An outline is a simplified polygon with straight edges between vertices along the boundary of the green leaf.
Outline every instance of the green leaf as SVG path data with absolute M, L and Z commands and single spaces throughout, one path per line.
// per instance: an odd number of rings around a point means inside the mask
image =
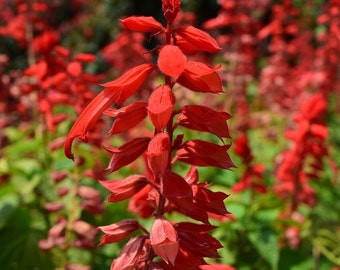
M 279 238 L 277 232 L 276 232 L 270 228 L 266 227 L 264 227 L 256 231 L 253 231 L 248 233 L 248 238 L 259 253 L 269 264 L 273 270 L 277 270 L 278 268 L 279 256 L 279 244 L 278 246 Z

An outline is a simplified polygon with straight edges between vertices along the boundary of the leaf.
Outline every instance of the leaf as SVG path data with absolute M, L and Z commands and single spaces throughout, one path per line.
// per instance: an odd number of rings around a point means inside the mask
M 270 265 L 272 270 L 277 270 L 278 268 L 279 256 L 280 252 L 279 247 L 279 237 L 277 233 L 273 230 L 265 227 L 253 232 L 249 232 L 248 234 L 248 238 L 259 253 Z
M 182 52 L 177 46 L 171 45 L 166 45 L 160 50 L 158 60 L 158 65 L 160 69 L 163 73 L 176 79 L 181 75 L 184 70 L 184 69 L 186 62 L 186 58 Z

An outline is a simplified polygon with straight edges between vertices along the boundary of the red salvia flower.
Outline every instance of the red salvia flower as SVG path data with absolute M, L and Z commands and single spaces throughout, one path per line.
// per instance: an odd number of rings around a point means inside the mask
M 174 265 L 179 249 L 179 245 L 177 233 L 170 221 L 166 220 L 163 216 L 158 216 L 155 220 L 151 229 L 150 238 L 151 244 L 153 249 L 155 253 L 159 256 L 165 261 Z
M 179 48 L 179 47 L 172 45 L 166 45 L 160 50 L 158 60 L 158 66 L 163 73 L 176 79 L 181 75 L 184 70 L 186 63 L 186 58 L 182 52 Z
M 137 91 L 152 71 L 154 67 L 150 64 L 143 64 L 132 69 L 114 81 L 102 85 L 106 87 L 99 95 L 96 96 L 80 115 L 70 131 L 66 139 L 64 148 L 65 154 L 68 158 L 73 158 L 71 150 L 72 142 L 76 137 L 86 142 L 86 133 L 96 122 L 104 111 L 113 104 L 120 104 Z

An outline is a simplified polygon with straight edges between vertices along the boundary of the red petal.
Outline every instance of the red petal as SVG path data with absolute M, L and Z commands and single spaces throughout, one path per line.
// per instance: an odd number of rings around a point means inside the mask
M 77 54 L 74 58 L 74 60 L 86 63 L 95 61 L 96 58 L 95 55 L 87 53 L 79 53 L 81 54 Z
M 150 118 L 156 129 L 156 130 L 160 131 L 161 129 L 165 128 L 171 117 L 173 112 L 174 102 L 175 104 L 175 98 L 169 86 L 167 85 L 162 85 L 154 90 L 149 99 L 148 104 L 148 113 Z
M 147 183 L 146 178 L 142 175 L 132 175 L 122 180 L 109 180 L 99 181 L 101 185 L 113 193 L 109 195 L 108 201 L 111 202 L 117 202 L 129 198 L 135 194 L 144 187 L 145 187 Z
M 219 76 L 216 72 L 216 68 L 213 69 L 202 63 L 193 61 L 187 61 L 184 72 L 182 74 L 178 79 L 177 82 L 183 86 L 191 90 L 198 92 L 205 92 L 218 93 L 223 92 L 222 87 L 222 82 Z
M 202 51 L 213 52 L 215 52 L 222 49 L 218 46 L 218 45 L 215 39 L 213 38 L 207 33 L 199 29 L 192 26 L 188 26 L 184 27 L 179 27 L 175 32 L 188 42 Z
M 143 120 L 146 117 L 147 113 L 147 108 L 146 110 L 147 103 L 145 102 L 136 102 L 132 104 L 121 108 L 117 110 L 108 110 L 103 113 L 110 116 L 115 117 L 115 119 L 113 125 L 109 132 L 108 132 L 110 135 L 120 133 L 133 127 Z
M 171 223 L 163 217 L 156 217 L 156 218 L 152 227 L 150 235 L 150 239 L 152 247 L 155 253 L 159 256 L 165 261 L 174 265 L 179 248 L 177 233 Z
M 127 28 L 133 31 L 146 32 L 156 33 L 160 32 L 164 30 L 162 24 L 157 21 L 152 17 L 136 16 L 132 16 L 125 19 L 120 20 L 123 25 Z
M 86 134 L 89 129 L 92 128 L 103 112 L 113 103 L 120 104 L 136 92 L 154 68 L 152 64 L 143 64 L 130 70 L 114 81 L 104 84 L 103 86 L 107 87 L 91 101 L 78 118 L 74 124 L 66 139 L 64 149 L 65 155 L 69 158 L 74 159 L 71 151 L 72 143 L 75 138 L 79 138 L 82 140 L 86 140 Z
M 158 65 L 160 69 L 163 73 L 176 79 L 181 75 L 184 70 L 184 69 L 186 62 L 186 58 L 182 52 L 177 46 L 171 45 L 165 45 L 160 51 L 158 59 Z
M 106 170 L 106 171 L 110 173 L 119 169 L 124 166 L 128 165 L 144 153 L 148 146 L 150 139 L 149 137 L 145 137 L 141 138 L 136 138 L 118 148 L 110 147 L 105 147 L 105 149 L 113 154 L 109 164 Z
M 118 242 L 124 239 L 134 232 L 134 231 L 138 230 L 140 226 L 137 220 L 131 219 L 125 219 L 121 221 L 113 224 L 112 224 L 105 226 L 101 226 L 97 228 L 101 230 L 101 231 L 105 233 L 105 235 L 101 237 L 101 239 L 99 245 L 112 243 L 114 242 Z
M 135 265 L 143 254 L 143 249 L 146 238 L 146 236 L 138 236 L 134 238 L 133 238 L 124 246 L 119 255 L 117 259 L 116 259 L 112 262 L 110 270 L 130 270 L 137 269 L 137 266 Z
M 202 265 L 198 267 L 202 270 L 235 270 L 237 269 L 233 267 L 228 265 L 218 264 L 211 264 L 207 265 Z
M 207 107 L 198 105 L 189 105 L 183 107 L 177 121 L 178 124 L 190 129 L 201 131 L 209 132 L 221 138 L 224 137 L 230 138 L 228 127 L 226 121 L 232 117 L 226 112 L 218 112 L 211 109 Z
M 216 144 L 204 141 L 198 140 L 193 140 L 185 142 L 181 149 L 177 151 L 176 156 L 178 160 L 192 165 L 201 166 L 212 166 L 220 168 L 229 169 L 232 167 L 235 167 L 226 151 L 230 148 L 230 145 L 225 145 L 221 146 Z

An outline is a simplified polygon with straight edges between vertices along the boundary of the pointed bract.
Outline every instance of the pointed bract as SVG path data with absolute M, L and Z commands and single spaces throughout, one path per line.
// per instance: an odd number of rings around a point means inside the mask
M 220 93 L 223 92 L 222 86 L 222 82 L 219 76 L 216 72 L 217 67 L 213 69 L 202 63 L 193 61 L 187 61 L 184 71 L 180 77 L 178 78 L 177 82 L 183 86 L 193 91 L 200 92 Z
M 177 29 L 176 28 L 176 33 L 179 35 L 189 43 L 196 47 L 197 49 L 201 51 L 214 52 L 221 50 L 221 49 L 214 38 L 213 38 L 207 33 L 199 29 L 189 25 L 190 26 L 181 27 Z
M 162 216 L 158 216 L 155 220 L 152 227 L 150 234 L 150 239 L 152 247 L 155 253 L 159 256 L 165 261 L 174 265 L 179 248 L 179 244 L 178 240 L 177 233 L 172 224 Z
M 119 169 L 124 166 L 128 165 L 144 153 L 148 146 L 150 139 L 149 137 L 144 137 L 140 138 L 136 138 L 118 148 L 110 147 L 105 147 L 106 150 L 113 154 L 109 164 L 106 170 L 109 173 L 113 172 Z
M 133 16 L 123 19 L 119 21 L 128 29 L 133 31 L 144 32 L 158 33 L 159 32 L 164 31 L 162 24 L 155 20 L 153 17 L 149 16 L 145 17 L 146 16 Z
M 231 145 L 223 145 L 221 146 L 210 142 L 198 140 L 191 140 L 184 143 L 181 149 L 178 150 L 176 154 L 176 158 L 180 161 L 193 165 L 198 166 L 213 166 L 218 168 L 229 169 L 235 167 L 230 158 L 227 152 Z
M 111 109 L 106 110 L 104 113 L 105 114 L 115 118 L 115 119 L 111 128 L 109 132 L 107 132 L 111 135 L 120 133 L 129 129 L 133 127 L 139 123 L 146 117 L 147 113 L 147 102 L 136 102 L 132 104 L 121 108 L 117 110 Z
M 182 52 L 177 46 L 171 45 L 166 45 L 159 51 L 158 64 L 159 68 L 163 73 L 176 79 L 181 75 L 184 70 L 184 69 L 186 62 L 186 58 Z
M 157 131 L 159 131 L 164 128 L 165 128 L 170 119 L 172 115 L 175 101 L 175 98 L 169 86 L 167 85 L 162 85 L 155 89 L 152 93 L 149 99 L 148 104 L 148 113 L 151 120 Z
M 101 185 L 113 193 L 109 195 L 108 201 L 111 202 L 116 202 L 124 200 L 131 197 L 138 192 L 144 188 L 147 184 L 147 179 L 142 175 L 132 175 L 122 180 L 107 180 L 99 181 Z

